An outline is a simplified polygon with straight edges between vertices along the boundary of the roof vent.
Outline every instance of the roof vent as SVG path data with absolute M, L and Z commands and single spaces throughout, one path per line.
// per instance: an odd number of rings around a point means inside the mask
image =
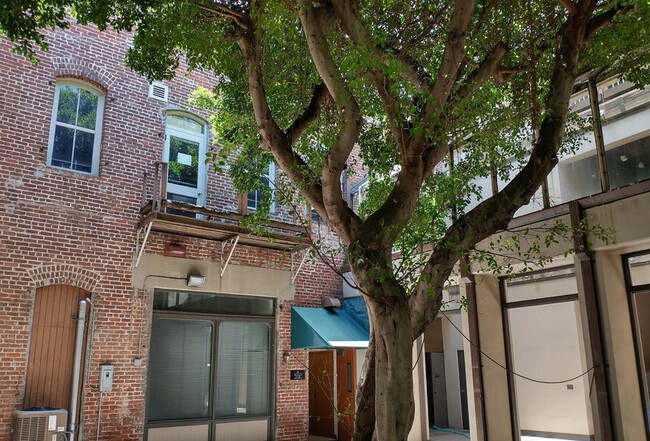
M 167 102 L 168 98 L 169 88 L 161 82 L 155 81 L 157 82 L 152 82 L 149 86 L 149 97 L 162 101 Z
M 322 298 L 322 307 L 328 309 L 336 308 L 340 308 L 341 306 L 341 302 L 338 298 L 329 296 L 327 296 Z

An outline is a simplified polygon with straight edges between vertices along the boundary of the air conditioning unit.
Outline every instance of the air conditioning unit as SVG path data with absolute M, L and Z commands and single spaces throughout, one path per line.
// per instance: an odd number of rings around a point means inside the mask
M 11 441 L 62 441 L 66 439 L 65 430 L 68 416 L 68 412 L 64 409 L 46 408 L 35 408 L 24 410 L 15 410 L 13 414 L 13 421 L 11 435 Z

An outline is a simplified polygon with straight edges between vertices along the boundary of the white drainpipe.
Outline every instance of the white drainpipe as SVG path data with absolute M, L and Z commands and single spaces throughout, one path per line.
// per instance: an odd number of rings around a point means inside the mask
M 80 300 L 78 304 L 78 311 L 76 335 L 75 348 L 73 366 L 70 403 L 69 420 L 69 441 L 74 441 L 77 434 L 78 427 L 76 423 L 79 400 L 79 384 L 80 380 L 84 335 L 86 318 L 87 300 Z

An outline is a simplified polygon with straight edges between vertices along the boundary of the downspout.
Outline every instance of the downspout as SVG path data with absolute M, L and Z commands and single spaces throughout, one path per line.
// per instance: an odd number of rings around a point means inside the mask
M 86 316 L 87 300 L 80 300 L 78 303 L 78 311 L 76 335 L 75 348 L 73 366 L 69 418 L 69 441 L 74 441 L 78 430 L 76 422 L 79 402 L 79 386 L 81 371 L 81 367 Z

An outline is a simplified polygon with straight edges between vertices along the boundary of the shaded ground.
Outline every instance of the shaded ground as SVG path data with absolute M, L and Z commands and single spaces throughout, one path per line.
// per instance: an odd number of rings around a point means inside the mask
M 451 431 L 442 430 L 430 429 L 430 441 L 469 441 L 469 431 L 462 430 L 448 429 Z

